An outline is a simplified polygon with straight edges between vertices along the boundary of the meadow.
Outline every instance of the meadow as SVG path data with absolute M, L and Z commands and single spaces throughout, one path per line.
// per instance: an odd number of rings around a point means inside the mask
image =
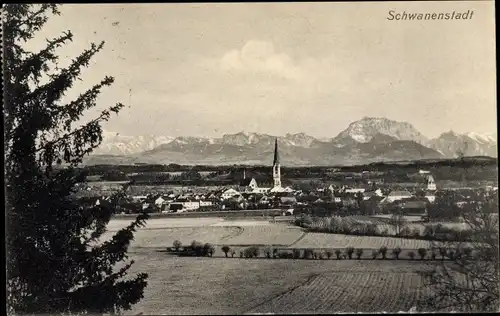
M 282 260 L 188 257 L 176 257 L 158 252 L 142 252 L 131 253 L 131 259 L 136 260 L 130 272 L 145 272 L 150 275 L 144 298 L 126 314 L 135 315 L 139 313 L 148 314 L 242 314 L 265 313 L 309 313 L 407 311 L 418 304 L 424 293 L 423 281 L 418 271 L 430 268 L 418 261 L 393 261 L 389 264 L 381 260 L 354 261 L 348 260 Z
M 139 229 L 129 249 L 129 258 L 135 261 L 130 273 L 145 272 L 149 274 L 148 284 L 143 299 L 126 314 L 233 314 L 280 313 L 388 312 L 408 311 L 418 305 L 426 292 L 419 271 L 429 269 L 437 261 L 416 259 L 410 260 L 409 253 L 421 247 L 426 248 L 431 244 L 427 241 L 397 238 L 393 237 L 349 236 L 337 234 L 312 233 L 285 223 L 276 223 L 260 219 L 186 218 L 156 218 L 148 220 L 146 227 Z M 365 250 L 360 259 L 338 260 L 334 256 L 320 260 L 290 259 L 267 259 L 264 251 L 268 246 L 283 251 L 312 249 L 320 251 L 339 249 L 344 253 L 347 246 Z M 182 257 L 168 251 L 176 239 L 187 245 L 194 240 L 215 245 L 214 257 Z M 392 259 L 391 250 L 399 246 L 402 250 L 399 260 L 382 260 L 380 255 L 373 261 L 372 252 L 382 246 L 388 247 L 387 259 Z M 104 240 L 131 221 L 124 219 L 113 219 L 109 224 Z M 260 251 L 258 258 L 240 258 L 239 252 L 252 245 L 259 245 Z M 226 258 L 221 249 L 222 245 L 228 245 L 237 252 L 235 256 Z

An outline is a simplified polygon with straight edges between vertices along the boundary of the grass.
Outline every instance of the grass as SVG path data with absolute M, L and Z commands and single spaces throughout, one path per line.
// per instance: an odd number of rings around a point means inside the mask
M 327 313 L 339 311 L 392 311 L 409 310 L 417 301 L 421 292 L 421 280 L 416 271 L 424 267 L 419 261 L 388 261 L 314 260 L 275 260 L 177 257 L 152 251 L 131 254 L 131 259 L 136 260 L 129 273 L 145 272 L 149 274 L 148 285 L 145 291 L 145 297 L 126 314 L 196 314 L 272 313 L 316 312 Z

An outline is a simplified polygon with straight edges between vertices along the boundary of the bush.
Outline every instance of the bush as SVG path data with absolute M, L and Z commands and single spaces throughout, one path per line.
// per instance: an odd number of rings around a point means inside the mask
M 382 259 L 386 259 L 387 251 L 388 250 L 387 247 L 383 246 L 381 247 L 380 247 L 379 251 L 382 256 Z
M 333 252 L 331 250 L 327 250 L 326 253 L 327 259 L 331 259 L 332 255 L 333 257 Z
M 431 258 L 432 260 L 436 260 L 436 256 L 437 256 L 435 252 L 436 251 L 431 251 Z
M 215 251 L 215 250 L 214 246 L 208 243 L 206 243 L 203 247 L 203 251 L 202 255 L 207 256 L 208 256 L 212 257 Z
M 307 259 L 311 259 L 313 256 L 314 251 L 311 249 L 305 249 L 304 252 L 304 257 L 302 258 Z
M 237 253 L 236 252 L 235 250 L 231 250 L 231 257 L 235 257 L 233 256 Z
M 271 257 L 272 252 L 271 248 L 267 247 L 264 249 L 264 252 L 267 258 L 270 259 Z
M 424 260 L 427 254 L 427 249 L 423 248 L 420 248 L 417 250 L 419 255 L 422 261 L 423 260 Z
M 314 259 L 318 259 L 319 255 L 320 254 L 316 251 L 313 252 L 313 257 Z
M 380 235 L 383 236 L 388 236 L 389 234 L 388 230 L 386 229 L 385 229 L 381 231 Z
M 346 249 L 346 253 L 349 259 L 352 259 L 352 256 L 355 250 L 353 247 L 347 247 Z
M 454 260 L 456 255 L 454 251 L 452 250 L 451 250 L 447 253 L 447 257 L 451 260 Z
M 359 261 L 360 259 L 363 254 L 363 249 L 359 248 L 357 249 L 356 250 L 356 256 Z
M 173 247 L 174 247 L 176 251 L 179 251 L 180 247 L 181 249 L 182 244 L 179 240 L 175 240 L 173 243 Z
M 195 255 L 198 256 L 202 256 L 204 251 L 204 249 L 203 245 L 199 242 L 195 240 L 193 240 L 191 244 L 191 248 Z
M 410 258 L 410 259 L 414 260 L 414 259 L 416 255 L 414 251 L 410 251 L 408 254 L 408 255 Z
M 278 249 L 273 249 L 273 258 L 277 258 L 278 256 Z
M 378 251 L 374 249 L 373 251 L 372 249 L 372 258 L 375 259 L 376 259 L 379 253 L 379 251 Z
M 258 257 L 260 252 L 258 247 L 254 246 L 250 246 L 252 247 L 249 247 L 244 250 L 244 254 L 246 258 L 254 258 Z
M 244 256 L 244 255 L 243 251 L 240 251 L 239 254 L 240 254 L 240 258 L 243 258 Z
M 225 245 L 220 249 L 224 252 L 224 253 L 227 258 L 228 256 L 229 251 L 230 253 L 231 248 L 229 246 Z
M 318 257 L 321 261 L 322 260 L 324 259 L 324 253 L 323 252 L 319 252 Z
M 399 260 L 399 255 L 400 255 L 402 251 L 400 247 L 396 247 L 398 248 L 394 248 L 392 251 L 392 253 L 396 260 Z
M 300 249 L 293 249 L 293 258 L 295 259 L 299 259 L 301 254 L 301 253 Z
M 340 260 L 341 258 L 341 253 L 342 253 L 338 248 L 336 251 L 335 249 L 335 254 L 337 259 Z

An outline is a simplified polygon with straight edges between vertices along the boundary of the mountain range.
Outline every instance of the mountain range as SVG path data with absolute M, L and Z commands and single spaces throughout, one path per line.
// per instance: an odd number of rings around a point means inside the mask
M 446 132 L 433 139 L 427 138 L 409 123 L 390 120 L 386 118 L 366 117 L 352 123 L 334 138 L 318 139 L 304 133 L 288 134 L 281 136 L 276 136 L 265 134 L 240 132 L 235 134 L 226 134 L 219 138 L 181 137 L 155 136 L 124 136 L 110 132 L 104 132 L 102 145 L 85 160 L 85 164 L 121 164 L 144 163 L 167 164 L 171 163 L 186 164 L 239 164 L 268 165 L 272 162 L 275 138 L 278 139 L 281 161 L 282 165 L 347 165 L 386 161 L 454 158 L 460 155 L 469 156 L 484 156 L 497 157 L 497 136 L 493 134 L 486 135 L 475 133 L 458 134 L 452 131 Z

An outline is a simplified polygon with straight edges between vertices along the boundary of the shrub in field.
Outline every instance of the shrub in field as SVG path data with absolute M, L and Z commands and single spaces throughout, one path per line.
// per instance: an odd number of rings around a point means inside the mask
M 349 259 L 352 259 L 352 256 L 354 252 L 355 251 L 353 247 L 347 247 L 346 249 L 346 253 Z
M 270 259 L 271 257 L 272 252 L 271 248 L 267 247 L 264 249 L 264 252 L 267 258 Z
M 408 255 L 410 258 L 410 259 L 414 260 L 414 259 L 416 255 L 414 251 L 410 251 L 408 254 Z
M 227 258 L 228 256 L 229 251 L 230 253 L 231 248 L 229 246 L 225 245 L 220 249 L 224 252 L 224 253 Z
M 386 259 L 387 251 L 388 250 L 387 247 L 383 246 L 381 247 L 380 247 L 379 251 L 382 256 L 382 259 Z
M 233 256 L 237 253 L 236 252 L 235 250 L 231 250 L 231 257 L 235 257 Z
M 330 250 L 326 250 L 326 255 L 327 259 L 331 259 L 332 255 L 333 257 L 333 252 Z
M 356 256 L 358 260 L 360 259 L 363 253 L 363 249 L 359 248 L 357 249 L 356 250 Z
M 325 256 L 323 252 L 319 252 L 318 257 L 320 260 L 323 260 Z
M 244 257 L 246 258 L 250 258 L 254 257 L 253 247 L 249 247 L 245 249 L 244 248 L 243 254 L 244 252 Z
M 373 251 L 372 249 L 372 258 L 375 259 L 376 259 L 379 253 L 379 251 L 378 251 L 374 249 Z
M 453 250 L 449 250 L 447 253 L 447 255 L 446 255 L 450 260 L 454 260 L 456 256 L 456 254 Z
M 417 250 L 419 255 L 422 261 L 423 260 L 424 260 L 427 254 L 427 249 L 423 248 L 420 248 Z
M 386 229 L 385 229 L 381 231 L 380 235 L 383 236 L 388 236 L 389 234 L 388 230 Z
M 240 258 L 243 258 L 244 257 L 244 253 L 245 252 L 241 251 L 238 253 L 240 254 Z
M 435 250 L 431 251 L 431 258 L 432 260 L 436 260 L 436 256 L 437 256 L 435 251 L 433 251 Z
M 191 244 L 191 248 L 192 250 L 196 256 L 202 256 L 203 254 L 203 248 L 204 250 L 203 244 L 195 240 L 193 240 Z
M 313 257 L 314 259 L 318 259 L 319 255 L 320 254 L 316 251 L 313 252 Z
M 181 249 L 182 244 L 179 240 L 175 240 L 173 243 L 173 246 L 176 251 L 179 251 L 180 247 Z
M 396 247 L 398 248 L 394 248 L 392 251 L 392 253 L 396 260 L 399 260 L 399 255 L 400 255 L 402 251 L 400 247 Z
M 215 252 L 215 247 L 212 245 L 208 243 L 206 243 L 203 248 L 203 254 L 204 256 L 208 256 L 212 257 Z
M 278 256 L 278 249 L 273 249 L 273 258 L 277 258 Z
M 336 251 L 335 249 L 335 254 L 337 259 L 340 260 L 341 258 L 341 252 L 342 254 L 341 250 L 337 249 Z
M 278 254 L 278 258 L 284 259 L 288 258 L 288 253 L 285 251 L 279 251 Z
M 295 259 L 299 259 L 301 254 L 301 253 L 300 249 L 293 249 L 293 258 Z
M 304 252 L 304 259 L 311 259 L 313 256 L 314 251 L 311 249 L 305 249 Z

